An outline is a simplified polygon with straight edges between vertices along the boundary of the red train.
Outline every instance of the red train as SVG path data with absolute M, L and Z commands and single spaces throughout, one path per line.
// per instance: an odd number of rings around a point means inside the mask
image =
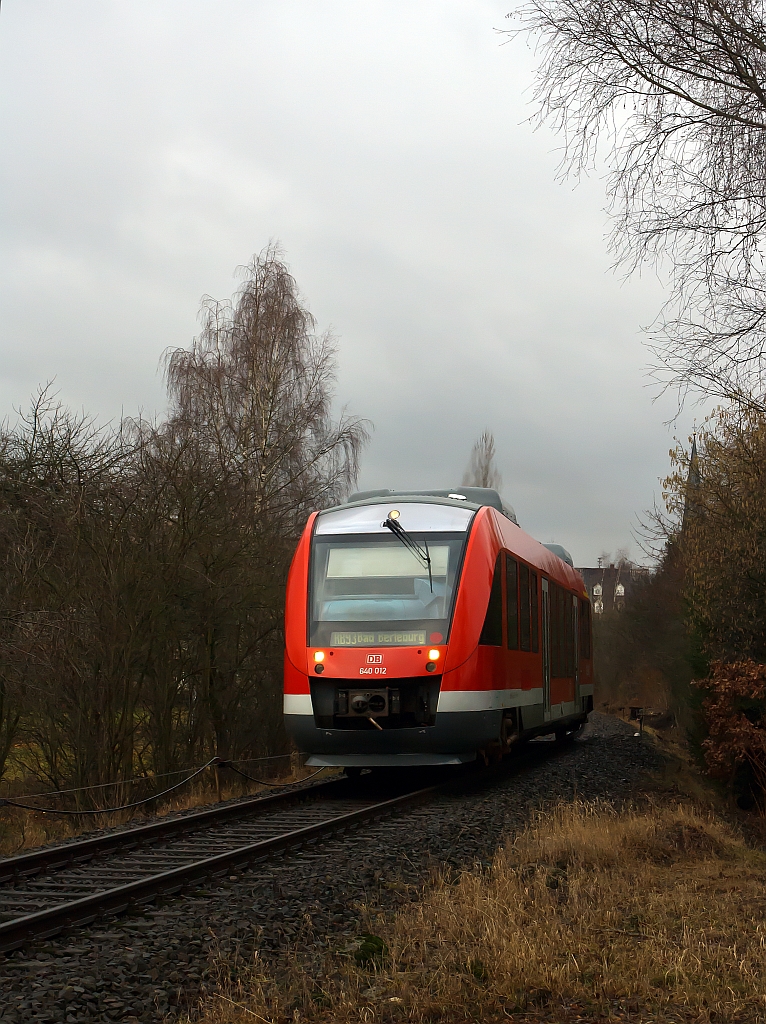
M 548 549 L 523 532 L 495 490 L 465 487 L 456 491 L 393 492 L 377 491 L 356 494 L 344 505 L 311 515 L 298 545 L 287 582 L 284 705 L 286 729 L 311 766 L 343 766 L 352 771 L 363 767 L 456 764 L 477 758 L 496 760 L 517 741 L 548 732 L 562 737 L 580 727 L 594 705 L 590 605 L 582 579 L 562 548 Z

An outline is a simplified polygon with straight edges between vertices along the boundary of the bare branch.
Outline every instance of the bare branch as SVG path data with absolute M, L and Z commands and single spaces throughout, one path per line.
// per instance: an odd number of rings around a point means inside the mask
M 763 4 L 740 0 L 533 0 L 519 10 L 519 25 L 510 34 L 530 33 L 537 38 L 543 57 L 537 76 L 537 118 L 552 123 L 565 137 L 564 173 L 579 173 L 604 153 L 609 163 L 608 189 L 614 226 L 611 245 L 617 261 L 632 270 L 647 259 L 670 266 L 673 291 L 654 337 L 670 384 L 708 394 L 753 392 L 761 402 L 764 352 L 764 298 L 766 291 L 762 250 L 766 222 L 766 31 Z

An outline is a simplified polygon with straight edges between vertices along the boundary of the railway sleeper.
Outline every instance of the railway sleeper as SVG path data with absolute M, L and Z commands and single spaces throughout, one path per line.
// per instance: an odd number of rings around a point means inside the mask
M 280 851 L 297 848 L 312 849 L 322 842 L 328 833 L 350 835 L 362 824 L 385 817 L 401 805 L 410 805 L 414 799 L 417 804 L 440 787 L 429 788 L 384 801 L 383 805 L 375 805 L 349 810 L 348 803 L 341 800 L 334 817 L 295 829 L 280 836 L 261 840 L 248 849 L 232 850 L 231 855 L 223 854 L 187 867 L 154 865 L 161 870 L 154 875 L 91 895 L 77 896 L 71 903 L 33 911 L 26 920 L 20 918 L 0 923 L 0 951 L 7 952 L 35 939 L 59 934 L 62 930 L 121 914 L 154 901 L 159 897 L 172 895 L 187 888 L 204 886 L 206 880 L 221 879 L 230 872 L 261 862 L 267 863 Z M 70 864 L 70 856 L 60 859 L 59 863 Z M 300 835 L 304 829 L 311 834 Z M 352 820 L 343 820 L 344 816 L 350 816 Z

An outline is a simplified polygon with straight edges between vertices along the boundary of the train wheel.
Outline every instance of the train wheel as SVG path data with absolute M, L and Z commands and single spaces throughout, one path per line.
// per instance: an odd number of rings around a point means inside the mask
M 492 741 L 485 747 L 478 751 L 478 758 L 483 765 L 487 768 L 495 766 L 502 762 L 503 754 L 503 749 L 499 741 Z
M 519 740 L 519 729 L 515 710 L 509 714 L 505 715 L 502 721 L 501 728 L 501 736 L 500 740 L 502 754 L 508 754 L 512 752 Z
M 560 729 L 555 731 L 555 740 L 558 745 L 562 745 L 572 741 L 579 729 L 575 728 L 576 729 Z
M 502 745 L 499 743 L 493 743 L 488 751 L 489 766 L 497 766 L 502 762 L 504 753 Z

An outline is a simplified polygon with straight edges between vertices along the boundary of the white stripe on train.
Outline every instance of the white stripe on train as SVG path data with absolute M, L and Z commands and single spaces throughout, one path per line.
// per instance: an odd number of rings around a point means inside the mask
M 527 690 L 516 689 L 496 690 L 445 690 L 440 693 L 437 711 L 441 713 L 490 710 L 537 705 L 542 705 L 543 691 L 540 687 Z M 284 693 L 284 713 L 295 715 L 314 715 L 310 694 L 294 694 Z M 581 696 L 593 695 L 593 684 L 585 684 L 580 687 Z M 562 714 L 575 713 L 574 703 L 568 703 L 556 706 L 562 708 Z

